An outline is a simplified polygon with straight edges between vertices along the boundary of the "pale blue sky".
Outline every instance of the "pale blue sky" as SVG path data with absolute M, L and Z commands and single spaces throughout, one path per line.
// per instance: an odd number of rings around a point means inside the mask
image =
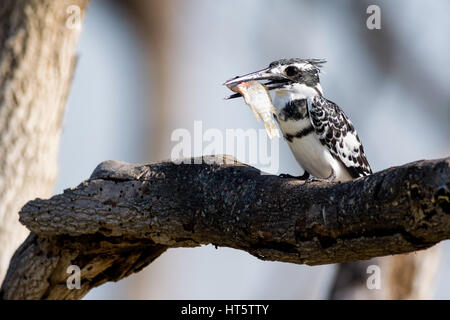
M 170 55 L 173 92 L 171 99 L 169 129 L 183 128 L 192 129 L 195 120 L 202 120 L 204 128 L 263 128 L 241 101 L 223 101 L 228 91 L 221 84 L 230 77 L 265 67 L 270 61 L 286 57 L 318 57 L 327 59 L 322 80 L 325 95 L 340 105 L 355 123 L 374 171 L 416 160 L 443 157 L 450 153 L 449 105 L 427 107 L 393 75 L 387 76 L 373 64 L 361 38 L 365 33 L 365 13 L 361 12 L 361 19 L 351 19 L 350 1 L 337 6 L 322 2 L 269 1 L 219 1 L 192 0 L 177 3 L 181 13 L 174 23 L 174 42 Z M 149 153 L 146 126 L 152 114 L 147 102 L 149 77 L 143 68 L 145 55 L 136 32 L 123 13 L 106 1 L 91 0 L 79 48 L 79 59 L 69 99 L 60 149 L 60 174 L 55 192 L 74 186 L 87 178 L 98 163 L 110 159 L 132 162 L 145 162 Z M 230 249 L 209 247 L 170 250 L 149 267 L 139 279 L 148 279 L 148 298 L 234 298 L 238 299 L 279 298 L 323 298 L 333 273 L 333 266 L 309 267 L 283 263 L 262 262 L 245 253 Z M 450 61 L 450 44 L 448 40 L 450 3 L 436 0 L 432 5 L 424 1 L 381 1 L 382 14 L 391 17 L 393 31 L 401 45 L 410 48 L 415 63 L 425 67 L 437 80 L 437 86 L 448 91 L 450 76 L 447 71 Z M 117 284 L 107 284 L 91 292 L 86 298 L 125 298 L 133 289 L 125 279 Z M 450 299 L 450 278 L 445 271 L 450 268 L 450 245 L 446 241 L 441 271 L 438 275 L 436 298 Z M 285 143 L 281 142 L 280 172 L 300 174 L 303 170 L 298 166 Z M 166 159 L 170 156 L 171 138 L 167 137 Z M 435 117 L 427 110 L 437 110 L 441 116 Z M 149 279 L 158 280 L 154 287 Z M 422 14 L 425 5 L 428 14 Z

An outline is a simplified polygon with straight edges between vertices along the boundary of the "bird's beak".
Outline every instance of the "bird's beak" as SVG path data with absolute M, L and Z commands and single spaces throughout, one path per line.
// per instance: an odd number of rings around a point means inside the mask
M 251 73 L 241 76 L 237 76 L 231 79 L 228 80 L 223 84 L 229 87 L 231 87 L 243 82 L 246 82 L 256 80 L 272 80 L 275 76 L 274 74 L 270 72 L 270 69 L 264 69 L 259 71 Z
M 228 87 L 232 87 L 237 85 L 243 82 L 263 80 L 270 80 L 266 83 L 268 90 L 273 89 L 269 85 L 276 83 L 284 82 L 287 80 L 282 76 L 271 72 L 270 67 L 256 72 L 251 73 L 241 76 L 237 76 L 233 78 L 226 81 L 223 85 L 225 85 Z M 237 93 L 225 98 L 230 99 L 239 97 L 242 95 Z

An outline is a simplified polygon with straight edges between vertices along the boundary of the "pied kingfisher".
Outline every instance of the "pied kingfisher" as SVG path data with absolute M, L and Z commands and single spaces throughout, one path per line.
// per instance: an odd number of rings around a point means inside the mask
M 326 60 L 314 59 L 283 59 L 270 63 L 268 68 L 242 76 L 236 77 L 226 82 L 225 85 L 231 86 L 244 82 L 254 80 L 267 80 L 264 84 L 268 90 L 272 101 L 276 109 L 274 116 L 297 161 L 306 172 L 299 178 L 310 180 L 345 181 L 371 174 L 372 170 L 366 158 L 362 144 L 352 123 L 340 108 L 333 102 L 324 98 L 319 79 L 320 68 Z M 241 94 L 233 94 L 230 98 L 239 97 Z M 287 177 L 293 177 L 289 175 L 281 175 Z

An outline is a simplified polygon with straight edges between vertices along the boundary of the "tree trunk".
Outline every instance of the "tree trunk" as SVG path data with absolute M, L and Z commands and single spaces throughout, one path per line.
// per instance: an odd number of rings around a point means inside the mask
M 0 222 L 0 283 L 7 270 L 11 256 L 28 232 L 18 221 L 18 211 L 27 201 L 37 197 L 50 197 L 57 174 L 57 164 L 58 148 L 66 99 L 68 94 L 75 63 L 74 51 L 80 31 L 81 22 L 88 0 L 2 0 L 0 4 Z
M 151 80 L 149 84 L 149 92 L 154 93 L 149 98 L 149 106 L 151 109 L 152 118 L 148 119 L 150 131 L 148 137 L 150 154 L 149 152 L 148 161 L 155 162 L 168 157 L 168 150 L 167 137 L 170 137 L 171 132 L 168 125 L 171 114 L 170 104 L 172 84 L 172 79 L 170 78 L 171 64 L 169 60 L 170 53 L 173 49 L 173 23 L 177 17 L 177 4 L 173 1 L 147 0 L 138 0 L 118 1 L 116 0 L 117 4 L 127 12 L 130 18 L 136 27 L 138 34 L 143 46 L 146 60 L 145 64 Z

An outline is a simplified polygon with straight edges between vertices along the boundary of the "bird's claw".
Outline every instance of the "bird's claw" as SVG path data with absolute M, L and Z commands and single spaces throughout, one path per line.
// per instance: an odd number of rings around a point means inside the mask
M 308 177 L 305 181 L 305 183 L 316 182 L 333 182 L 336 177 L 334 170 L 333 169 L 329 177 L 325 178 L 319 178 L 311 176 Z

